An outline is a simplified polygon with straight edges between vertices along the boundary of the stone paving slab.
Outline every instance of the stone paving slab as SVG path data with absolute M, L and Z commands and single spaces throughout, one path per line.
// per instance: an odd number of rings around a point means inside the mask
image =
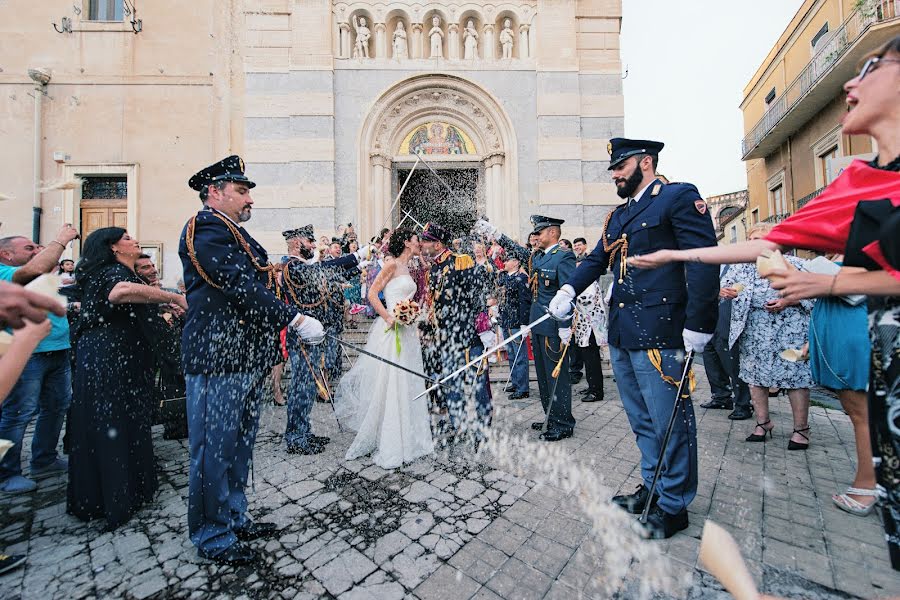
M 256 543 L 266 556 L 262 565 L 237 569 L 220 567 L 198 558 L 186 535 L 187 443 L 163 440 L 155 430 L 154 443 L 160 474 L 160 490 L 154 502 L 114 533 L 103 532 L 100 522 L 84 524 L 65 513 L 65 481 L 62 475 L 41 479 L 36 493 L 0 497 L 0 551 L 28 554 L 27 566 L 0 577 L 0 598 L 332 598 L 347 599 L 592 598 L 641 596 L 647 582 L 608 572 L 617 546 L 601 543 L 617 534 L 584 507 L 603 507 L 607 497 L 582 498 L 547 480 L 536 467 L 547 450 L 528 425 L 541 416 L 534 388 L 531 400 L 509 401 L 500 391 L 506 376 L 495 377 L 496 428 L 539 459 L 521 464 L 484 453 L 443 452 L 395 471 L 384 471 L 365 459 L 342 460 L 353 434 L 338 431 L 329 406 L 317 403 L 312 414 L 316 432 L 333 438 L 326 454 L 308 457 L 285 454 L 281 438 L 285 420 L 284 408 L 264 407 L 249 498 L 251 514 L 282 527 L 278 538 Z M 759 445 L 742 442 L 753 422 L 731 422 L 724 411 L 698 410 L 700 485 L 697 499 L 689 508 L 691 525 L 685 532 L 663 542 L 640 542 L 660 553 L 678 579 L 667 588 L 673 596 L 695 598 L 728 598 L 717 583 L 698 566 L 699 537 L 707 517 L 734 534 L 760 587 L 770 593 L 807 598 L 886 597 L 900 590 L 900 576 L 889 568 L 879 517 L 858 518 L 833 508 L 829 495 L 847 486 L 853 474 L 853 432 L 848 418 L 840 411 L 812 408 L 812 444 L 808 452 L 786 452 L 791 413 L 786 399 L 773 399 L 774 440 Z M 637 448 L 611 378 L 606 378 L 607 401 L 573 406 L 578 423 L 574 437 L 555 445 L 553 452 L 600 479 L 608 495 L 640 484 Z M 697 404 L 709 396 L 702 370 L 698 371 Z

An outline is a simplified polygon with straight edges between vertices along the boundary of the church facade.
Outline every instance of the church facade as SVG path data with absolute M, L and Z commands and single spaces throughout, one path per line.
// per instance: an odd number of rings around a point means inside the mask
M 597 238 L 606 213 L 619 202 L 609 178 L 607 141 L 623 133 L 624 108 L 619 50 L 621 0 L 568 0 L 335 2 L 328 0 L 218 0 L 98 3 L 108 9 L 99 15 L 96 3 L 46 2 L 10 1 L 22 9 L 1 28 L 22 45 L 0 63 L 1 127 L 15 134 L 0 152 L 15 171 L 0 190 L 5 197 L 3 235 L 30 234 L 37 214 L 41 239 L 50 239 L 59 223 L 73 221 L 86 233 L 100 226 L 121 223 L 159 255 L 167 281 L 178 275 L 177 241 L 182 223 L 200 204 L 185 182 L 194 171 L 226 155 L 240 153 L 257 185 L 251 231 L 274 255 L 284 252 L 279 231 L 311 222 L 326 235 L 351 222 L 361 237 L 372 237 L 381 227 L 441 220 L 462 233 L 476 217 L 485 215 L 515 237 L 527 234 L 529 214 L 538 213 L 566 219 L 563 236 Z M 28 69 L 48 72 L 46 83 Z

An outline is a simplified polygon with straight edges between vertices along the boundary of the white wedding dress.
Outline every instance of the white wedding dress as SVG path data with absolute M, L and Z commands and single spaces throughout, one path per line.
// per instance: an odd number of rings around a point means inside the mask
M 356 363 L 341 380 L 335 402 L 336 415 L 342 424 L 358 432 L 346 454 L 348 460 L 372 453 L 373 462 L 382 468 L 393 469 L 433 452 L 433 445 L 427 395 L 413 401 L 425 388 L 425 380 L 361 354 Z M 415 326 L 399 326 L 400 348 L 399 356 L 394 328 L 388 329 L 384 320 L 379 316 L 372 324 L 365 348 L 368 352 L 399 364 L 415 372 L 424 373 L 420 344 Z M 383 291 L 387 310 L 391 313 L 397 303 L 413 297 L 416 291 L 416 283 L 407 273 L 389 280 Z

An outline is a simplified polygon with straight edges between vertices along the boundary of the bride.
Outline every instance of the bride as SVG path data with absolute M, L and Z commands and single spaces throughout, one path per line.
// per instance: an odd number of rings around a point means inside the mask
M 338 389 L 335 409 L 340 422 L 358 432 L 346 454 L 348 460 L 372 453 L 374 464 L 390 470 L 432 452 L 433 446 L 427 396 L 412 401 L 425 390 L 425 381 L 367 356 L 360 355 L 358 361 L 343 378 Z M 410 259 L 419 254 L 420 244 L 414 231 L 399 228 L 390 237 L 388 252 L 395 258 L 387 260 L 368 293 L 368 300 L 379 316 L 372 324 L 365 350 L 420 373 L 424 373 L 420 343 L 415 325 L 399 326 L 395 333 L 393 310 L 398 302 L 410 299 L 415 295 L 417 287 L 407 268 Z M 377 296 L 383 289 L 386 307 Z

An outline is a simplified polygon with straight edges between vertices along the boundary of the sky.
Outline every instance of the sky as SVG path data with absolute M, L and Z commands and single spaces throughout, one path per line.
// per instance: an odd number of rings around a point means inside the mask
M 710 0 L 623 0 L 621 55 L 623 65 L 625 106 L 625 138 L 658 140 L 667 144 L 660 156 L 659 171 L 671 180 L 693 182 L 705 198 L 747 188 L 745 166 L 741 159 L 740 145 L 743 134 L 743 118 L 739 108 L 744 88 L 804 0 L 754 0 L 750 2 L 726 2 Z

